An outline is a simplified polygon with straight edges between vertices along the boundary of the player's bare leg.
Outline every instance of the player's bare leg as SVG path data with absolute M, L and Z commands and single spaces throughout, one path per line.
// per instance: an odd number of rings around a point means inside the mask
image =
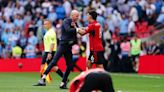
M 87 60 L 86 64 L 87 62 L 87 70 L 91 69 L 92 68 L 92 64 L 90 60 Z

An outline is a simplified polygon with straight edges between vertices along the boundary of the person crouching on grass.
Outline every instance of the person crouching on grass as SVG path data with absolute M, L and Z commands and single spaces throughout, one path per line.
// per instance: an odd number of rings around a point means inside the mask
M 72 83 L 71 81 L 69 92 L 98 92 L 95 90 L 101 90 L 103 92 L 114 92 L 114 90 L 111 76 L 103 69 L 99 68 L 95 68 L 97 69 L 91 69 L 87 71 L 83 72 L 72 80 Z

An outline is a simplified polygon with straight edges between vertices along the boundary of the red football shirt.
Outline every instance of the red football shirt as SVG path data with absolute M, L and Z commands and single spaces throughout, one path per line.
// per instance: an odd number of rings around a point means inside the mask
M 97 22 L 97 21 L 93 21 L 95 22 L 90 23 L 86 29 L 86 33 L 89 33 L 90 49 L 92 51 L 103 51 L 104 49 L 102 43 L 101 35 L 102 37 L 101 31 L 101 27 L 100 23 Z

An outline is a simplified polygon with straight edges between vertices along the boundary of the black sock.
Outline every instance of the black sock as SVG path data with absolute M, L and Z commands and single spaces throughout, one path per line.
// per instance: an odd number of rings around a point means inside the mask
M 64 74 L 62 82 L 66 83 L 67 81 L 67 79 L 71 71 L 69 68 L 67 68 L 65 74 Z
M 43 79 L 44 82 L 46 82 L 46 79 Z
M 62 78 L 63 78 L 63 72 L 59 69 L 55 72 Z

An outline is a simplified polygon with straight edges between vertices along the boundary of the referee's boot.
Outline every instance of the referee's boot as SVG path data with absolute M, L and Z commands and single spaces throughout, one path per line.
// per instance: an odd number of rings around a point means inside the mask
M 45 79 L 40 79 L 37 84 L 32 85 L 34 86 L 46 86 L 46 82 Z
M 67 83 L 61 82 L 60 87 L 60 89 L 69 89 L 67 87 Z

